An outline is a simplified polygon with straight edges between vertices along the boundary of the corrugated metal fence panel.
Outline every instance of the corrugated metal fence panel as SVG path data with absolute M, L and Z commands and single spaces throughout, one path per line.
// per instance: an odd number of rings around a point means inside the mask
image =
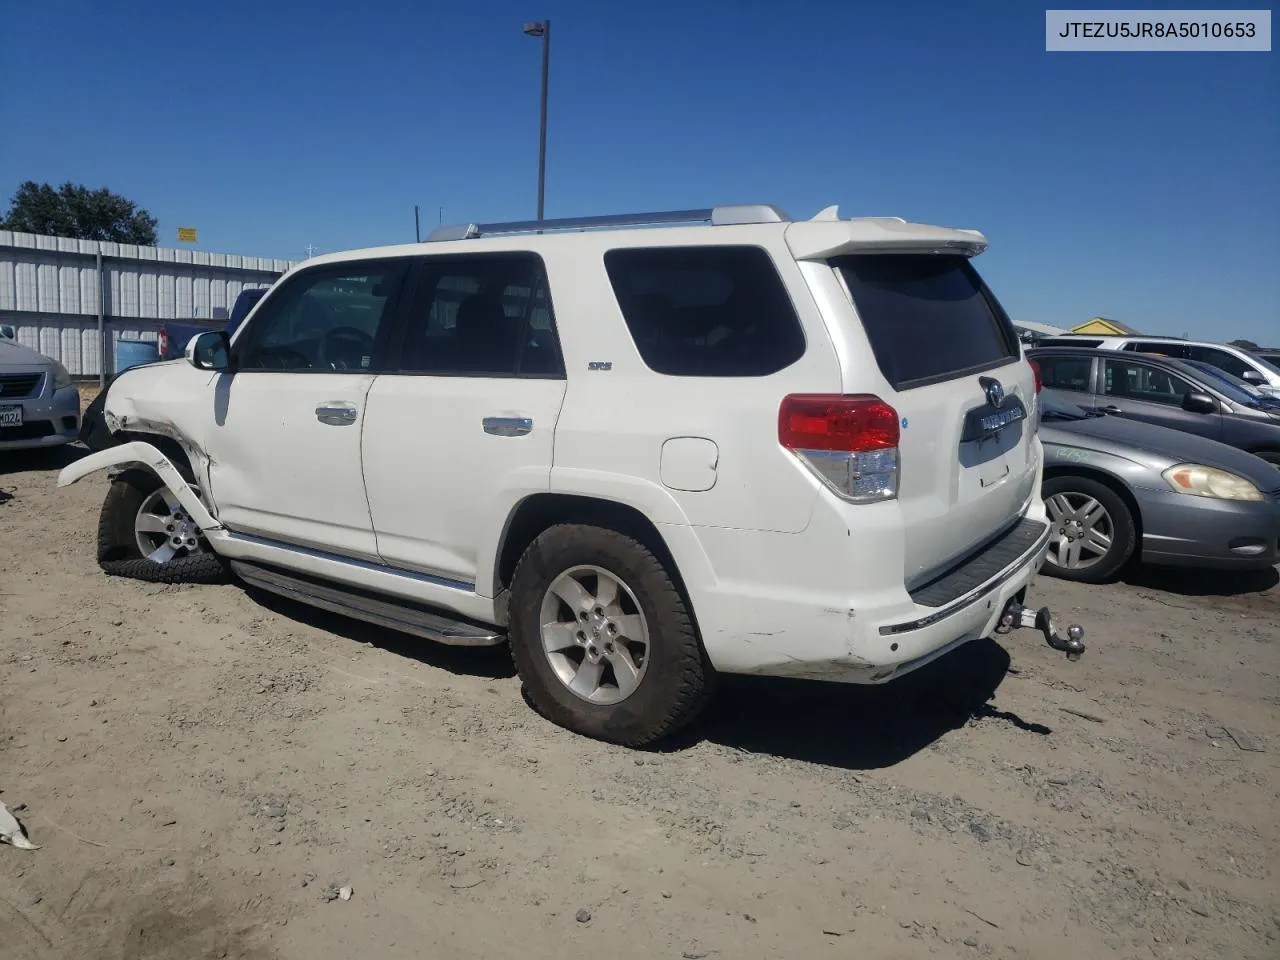
M 50 237 L 0 230 L 0 320 L 15 327 L 19 342 L 60 360 L 74 376 L 97 376 L 103 360 L 96 327 L 100 297 L 95 255 L 100 251 L 104 259 L 106 331 L 111 345 L 119 338 L 155 340 L 160 326 L 167 321 L 219 328 L 242 290 L 268 286 L 298 262 L 250 256 Z M 106 364 L 110 370 L 113 350 L 109 349 Z
M 105 264 L 108 315 L 144 319 L 215 319 L 226 315 L 239 292 L 246 287 L 267 286 L 297 262 L 258 257 L 104 242 L 101 246 Z M 0 230 L 0 310 L 61 315 L 97 314 L 98 304 L 95 260 L 96 243 Z

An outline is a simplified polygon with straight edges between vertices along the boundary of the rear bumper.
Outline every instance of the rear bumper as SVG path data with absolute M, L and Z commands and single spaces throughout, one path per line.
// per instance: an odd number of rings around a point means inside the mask
M 1019 542 L 1017 552 L 1002 559 L 998 569 L 983 568 L 988 575 L 939 601 L 939 593 L 917 590 L 910 594 L 900 580 L 879 586 L 887 570 L 903 569 L 893 556 L 850 558 L 848 529 L 811 524 L 809 532 L 797 535 L 698 530 L 714 569 L 726 572 L 715 586 L 693 597 L 704 644 L 714 666 L 722 672 L 804 678 L 867 684 L 883 683 L 912 671 L 964 644 L 993 633 L 1009 601 L 1023 595 L 1043 563 L 1050 536 L 1041 503 L 1037 498 L 1025 518 L 1035 527 L 1033 536 Z M 832 569 L 851 568 L 848 582 L 827 590 L 805 590 L 805 579 L 829 580 Z M 739 580 L 731 574 L 748 571 L 753 555 L 770 558 L 766 568 L 751 570 L 750 580 Z M 780 575 L 789 586 L 763 580 L 771 573 Z M 746 537 L 763 539 L 762 545 L 752 548 Z M 980 568 L 989 555 L 976 557 L 972 566 Z M 917 602 L 922 595 L 934 605 Z
M 57 446 L 73 442 L 78 438 L 80 423 L 80 401 L 78 389 L 73 385 L 56 391 L 17 401 L 23 410 L 23 426 L 18 428 L 0 428 L 0 450 L 34 449 Z
M 1141 559 L 1144 563 L 1226 569 L 1260 569 L 1280 563 L 1280 500 L 1272 499 L 1259 502 L 1218 501 L 1171 493 L 1142 504 L 1143 535 Z

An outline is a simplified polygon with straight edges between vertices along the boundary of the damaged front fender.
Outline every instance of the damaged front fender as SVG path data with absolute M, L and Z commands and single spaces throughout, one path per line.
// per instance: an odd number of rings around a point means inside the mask
M 154 445 L 141 441 L 132 441 L 91 454 L 64 468 L 58 475 L 58 487 L 68 486 L 91 474 L 114 466 L 139 465 L 153 471 L 173 494 L 204 534 L 222 528 L 169 458 Z

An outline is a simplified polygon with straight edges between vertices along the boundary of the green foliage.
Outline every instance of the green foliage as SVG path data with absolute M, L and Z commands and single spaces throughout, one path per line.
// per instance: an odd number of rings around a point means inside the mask
M 1228 344 L 1247 351 L 1256 351 L 1260 349 L 1259 345 L 1250 340 L 1244 339 L 1239 339 L 1228 342 L 1230 343 Z
M 30 233 L 89 240 L 111 241 L 145 245 L 156 245 L 156 218 L 127 199 L 104 188 L 94 190 L 68 182 L 57 189 L 46 183 L 27 181 L 20 185 L 13 197 L 10 208 L 0 222 L 0 228 Z

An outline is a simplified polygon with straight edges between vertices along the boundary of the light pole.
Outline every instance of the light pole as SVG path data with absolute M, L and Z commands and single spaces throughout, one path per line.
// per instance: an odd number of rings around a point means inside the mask
M 526 23 L 523 28 L 525 35 L 542 38 L 541 108 L 537 206 L 537 220 L 542 221 L 544 216 L 545 168 L 547 120 L 549 56 L 551 28 L 550 19 L 541 21 Z

